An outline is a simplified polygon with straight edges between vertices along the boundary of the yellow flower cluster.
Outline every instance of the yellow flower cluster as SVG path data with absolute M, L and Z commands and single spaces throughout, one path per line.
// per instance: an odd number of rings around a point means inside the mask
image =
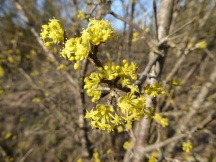
M 5 73 L 3 68 L 4 67 L 0 66 L 0 78 L 3 77 Z
M 129 122 L 134 120 L 138 120 L 143 117 L 144 117 L 145 113 L 145 109 L 144 111 L 145 105 L 145 101 L 146 101 L 144 96 L 140 96 L 138 97 L 136 96 L 131 92 L 126 95 L 127 96 L 120 97 L 119 102 L 117 105 L 121 112 L 122 113 L 121 118 L 125 121 Z M 138 90 L 138 87 L 137 88 Z
M 137 41 L 138 40 L 138 36 L 139 36 L 138 32 L 134 32 L 136 33 L 133 33 L 132 43 L 133 41 L 133 43 Z
M 60 70 L 66 70 L 67 68 L 68 67 L 64 64 L 61 64 L 57 66 L 57 70 L 59 71 Z
M 153 117 L 156 121 L 160 123 L 163 127 L 167 127 L 168 125 L 168 119 L 167 118 L 163 118 L 160 114 L 156 113 L 155 114 Z
M 56 43 L 54 44 L 64 43 L 65 36 L 65 32 L 63 27 L 62 27 L 57 19 L 50 19 L 48 25 L 42 25 L 42 29 L 43 28 L 41 33 L 40 34 L 40 35 L 46 46 L 50 46 L 51 44 Z
M 123 146 L 123 147 L 126 151 L 128 148 L 133 148 L 134 146 L 134 142 L 132 142 L 126 141 Z
M 76 61 L 75 65 L 74 63 L 74 68 L 75 70 L 79 68 L 79 62 L 83 60 L 88 57 L 89 52 L 90 50 L 90 46 L 87 40 L 86 40 L 81 37 L 77 37 L 79 38 L 72 38 L 66 41 L 65 46 L 61 52 L 60 53 L 63 57 L 63 58 L 67 59 L 66 58 L 70 60 L 68 61 Z
M 117 125 L 123 124 L 122 121 L 127 122 L 126 126 L 127 130 L 131 128 L 131 121 L 138 120 L 144 116 L 146 112 L 145 111 L 145 96 L 139 95 L 139 91 L 138 86 L 131 86 L 130 79 L 136 80 L 137 78 L 135 74 L 136 70 L 136 65 L 133 63 L 129 64 L 126 60 L 123 60 L 123 66 L 117 65 L 118 66 L 113 65 L 111 61 L 108 61 L 104 68 L 99 68 L 99 74 L 95 73 L 91 73 L 90 77 L 86 77 L 84 81 L 85 83 L 84 89 L 87 89 L 87 94 L 93 97 L 91 102 L 96 102 L 100 99 L 101 95 L 101 91 L 99 90 L 99 86 L 104 80 L 108 80 L 113 82 L 118 82 L 122 84 L 122 86 L 126 86 L 131 90 L 124 96 L 120 97 L 113 95 L 110 97 L 116 97 L 117 101 L 117 107 L 113 108 L 113 106 L 108 104 L 108 105 L 99 104 L 89 112 L 87 111 L 85 118 L 91 118 L 91 126 L 94 128 L 98 128 L 104 130 L 112 131 Z
M 159 158 L 160 154 L 158 151 L 153 151 L 150 156 L 148 162 L 157 162 L 157 158 Z
M 46 46 L 49 46 L 54 43 L 57 44 L 65 44 L 64 48 L 63 49 L 60 53 L 63 57 L 64 58 L 69 60 L 70 61 L 75 61 L 74 68 L 74 69 L 78 69 L 79 67 L 79 62 L 88 57 L 88 55 L 91 49 L 91 45 L 96 46 L 100 45 L 100 44 L 105 42 L 109 39 L 116 38 L 118 37 L 116 32 L 113 29 L 111 25 L 108 21 L 102 20 L 91 20 L 89 24 L 88 23 L 88 28 L 82 31 L 82 33 L 81 37 L 73 38 L 71 38 L 66 41 L 66 35 L 64 29 L 60 24 L 58 20 L 54 19 L 50 19 L 48 25 L 43 25 L 42 27 L 42 31 L 40 35 Z M 80 12 L 81 13 L 77 16 L 83 17 L 84 13 Z
M 99 153 L 98 152 L 94 152 L 93 154 L 93 158 L 95 159 L 91 159 L 95 161 L 93 162 L 101 162 L 101 160 L 99 158 Z
M 153 116 L 153 118 L 161 123 L 164 127 L 168 125 L 167 119 L 163 118 L 157 113 L 154 117 L 150 108 L 148 111 L 146 108 L 146 99 L 140 92 L 139 87 L 131 84 L 132 80 L 137 80 L 137 77 L 135 73 L 137 71 L 137 67 L 135 63 L 128 63 L 126 60 L 122 60 L 122 65 L 115 65 L 109 60 L 104 67 L 102 65 L 98 66 L 98 73 L 91 73 L 90 76 L 84 79 L 85 84 L 84 87 L 87 91 L 88 96 L 92 97 L 92 102 L 98 102 L 101 97 L 102 91 L 101 91 L 105 84 L 109 86 L 106 87 L 109 91 L 108 101 L 106 105 L 103 104 L 99 104 L 91 110 L 87 112 L 85 118 L 91 119 L 91 127 L 111 131 L 117 126 L 120 133 L 124 128 L 118 126 L 124 126 L 126 130 L 132 129 L 132 121 L 137 120 L 145 116 L 150 118 Z M 62 57 L 70 61 L 74 61 L 74 69 L 78 69 L 81 61 L 89 57 L 91 60 L 95 61 L 97 48 L 96 47 L 110 39 L 117 38 L 117 33 L 113 29 L 110 23 L 104 20 L 91 20 L 88 25 L 88 27 L 81 32 L 81 36 L 79 37 L 67 39 L 66 36 L 65 31 L 57 19 L 51 19 L 48 24 L 42 26 L 42 31 L 40 35 L 46 46 L 50 46 L 52 43 L 59 44 L 64 44 L 64 47 L 60 53 Z M 165 94 L 162 88 L 162 84 L 160 83 L 150 86 L 149 85 L 144 88 L 144 93 L 152 97 L 155 97 L 160 94 Z M 120 97 L 117 90 L 126 88 L 127 93 L 121 96 Z M 56 70 L 61 70 L 66 69 L 67 66 L 59 65 Z M 42 100 L 39 98 L 35 98 L 31 101 L 37 103 Z M 112 104 L 112 100 L 115 99 L 117 103 L 114 107 Z M 84 16 L 82 12 L 80 12 L 80 18 Z M 136 33 L 133 37 L 139 37 Z
M 188 153 L 192 150 L 193 146 L 192 146 L 191 142 L 184 142 L 182 146 L 183 151 L 187 152 Z
M 99 76 L 104 79 L 111 80 L 113 80 L 117 78 L 118 77 L 121 79 L 119 80 L 123 87 L 131 84 L 129 77 L 133 80 L 135 80 L 137 79 L 137 75 L 136 77 L 135 73 L 137 69 L 137 68 L 136 64 L 132 62 L 130 65 L 126 60 L 123 60 L 123 66 L 118 66 L 120 65 L 115 66 L 111 64 L 113 63 L 110 61 L 108 61 L 106 67 L 105 65 L 103 70 L 103 68 L 99 68 L 100 73 Z
M 160 94 L 166 94 L 166 93 L 162 88 L 162 83 L 157 83 L 153 85 L 152 86 L 148 85 L 144 87 L 144 92 L 150 96 L 152 97 L 156 97 Z
M 105 42 L 109 39 L 116 38 L 118 38 L 118 36 L 116 32 L 113 29 L 110 23 L 104 20 L 91 20 L 89 24 L 87 29 L 83 31 L 83 33 L 88 40 L 89 38 L 90 43 L 93 45 L 98 45 Z
M 65 46 L 61 52 L 61 54 L 66 60 L 66 58 L 70 60 L 68 61 L 73 61 L 77 62 L 74 65 L 74 69 L 78 69 L 79 67 L 79 62 L 83 60 L 88 57 L 88 55 L 91 49 L 91 45 L 95 45 L 93 46 L 99 45 L 102 43 L 106 42 L 108 39 L 117 38 L 117 34 L 116 33 L 108 22 L 104 20 L 91 20 L 89 24 L 88 23 L 88 28 L 82 31 L 82 33 L 81 37 L 73 38 L 70 39 L 66 41 Z
M 113 111 L 114 113 L 114 108 L 111 106 L 107 105 L 107 106 L 102 104 L 98 104 L 96 107 L 96 110 L 94 110 L 92 109 L 89 113 L 87 110 L 87 113 L 85 117 L 86 118 L 91 118 L 91 126 L 95 128 L 99 128 L 103 130 L 112 130 L 112 125 L 111 127 L 110 122 L 113 123 L 111 122 L 115 123 L 114 118 L 112 115 Z M 119 116 L 115 117 L 118 118 L 118 117 Z M 120 122 L 119 120 L 118 122 Z
M 98 89 L 99 84 L 101 80 L 101 79 L 97 73 L 91 73 L 91 75 L 90 76 L 85 78 L 84 80 L 85 84 L 84 89 L 87 89 L 87 94 L 92 97 L 93 97 L 92 100 L 92 102 L 96 102 L 100 99 L 101 95 L 101 91 L 99 90 Z
M 77 15 L 77 18 L 81 20 L 87 19 L 86 18 L 86 16 L 84 12 L 83 11 L 79 11 Z
M 195 48 L 200 49 L 206 49 L 207 48 L 207 44 L 206 41 L 200 41 L 202 42 L 197 42 L 199 43 L 195 44 Z
M 118 104 L 118 107 L 114 108 L 112 105 L 108 105 L 98 104 L 96 107 L 89 111 L 87 111 L 85 118 L 90 118 L 91 120 L 91 126 L 94 128 L 98 128 L 104 130 L 112 131 L 115 127 L 121 124 L 123 124 L 122 121 L 127 122 L 130 126 L 126 126 L 128 130 L 129 129 L 131 128 L 131 121 L 135 120 L 139 120 L 140 118 L 144 116 L 145 112 L 144 110 L 145 106 L 145 99 L 142 95 L 142 97 L 136 97 L 130 93 L 126 96 L 123 96 L 120 100 Z
M 177 79 L 179 80 L 172 80 L 171 83 L 171 87 L 174 88 L 178 86 L 182 86 L 182 79 Z
M 134 89 L 134 86 L 131 86 L 130 78 L 136 81 L 137 77 L 135 74 L 137 67 L 133 61 L 130 65 L 126 60 L 123 60 L 123 64 L 122 66 L 119 65 L 115 66 L 114 64 L 113 66 L 111 61 L 108 61 L 104 68 L 99 67 L 98 70 L 99 70 L 99 74 L 95 73 L 92 73 L 88 78 L 87 76 L 84 80 L 85 84 L 84 89 L 87 89 L 87 93 L 88 95 L 93 97 L 92 100 L 92 102 L 96 102 L 100 99 L 101 93 L 101 92 L 98 88 L 100 83 L 102 83 L 102 80 L 108 80 L 113 81 L 117 78 L 119 78 L 119 82 L 121 83 L 123 87 L 127 85 L 128 87 L 129 85 L 130 89 Z M 138 91 L 137 87 L 136 90 L 137 91 Z
M 41 102 L 41 99 L 38 97 L 36 97 L 32 99 L 32 102 L 37 103 Z

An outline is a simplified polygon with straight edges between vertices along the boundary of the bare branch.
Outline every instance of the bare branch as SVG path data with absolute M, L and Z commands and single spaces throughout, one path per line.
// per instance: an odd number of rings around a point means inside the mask
M 157 15 L 157 11 L 156 0 L 153 0 L 153 4 L 154 14 L 155 26 L 156 30 L 155 28 L 156 32 L 156 38 L 158 41 L 158 28 Z

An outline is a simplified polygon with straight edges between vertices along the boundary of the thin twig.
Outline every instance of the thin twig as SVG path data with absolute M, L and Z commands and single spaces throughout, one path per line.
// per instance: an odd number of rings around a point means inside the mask
M 198 18 L 196 17 L 194 18 L 188 22 L 183 25 L 179 28 L 167 36 L 168 37 L 170 37 L 176 33 L 184 28 L 188 25 L 190 24 Z
M 142 73 L 138 81 L 138 82 L 135 83 L 136 86 L 137 84 L 140 89 L 141 87 L 141 86 L 146 79 L 148 74 L 150 71 L 152 67 L 156 62 L 160 56 L 161 55 L 156 55 L 155 53 L 155 55 L 148 63 L 145 69 Z
M 155 26 L 156 30 L 155 28 L 156 32 L 156 38 L 158 41 L 158 28 L 157 15 L 157 11 L 156 0 L 153 0 L 153 4 L 154 14 Z
M 29 149 L 28 151 L 24 156 L 19 162 L 24 162 L 29 155 L 34 151 L 34 148 Z
M 113 11 L 110 11 L 109 14 L 110 14 L 118 19 L 123 21 L 124 22 L 125 22 L 137 30 L 137 31 L 142 33 L 145 32 L 145 31 L 134 23 L 117 14 Z

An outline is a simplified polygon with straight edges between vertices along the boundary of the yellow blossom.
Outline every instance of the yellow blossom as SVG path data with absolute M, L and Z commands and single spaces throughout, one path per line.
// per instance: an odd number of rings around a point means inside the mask
M 126 150 L 126 149 L 134 147 L 134 142 L 132 142 L 126 141 L 123 146 L 124 149 Z
M 118 133 L 121 133 L 123 131 L 123 127 L 122 126 L 118 126 L 117 129 Z
M 188 153 L 192 150 L 193 147 L 191 143 L 189 142 L 184 142 L 182 146 L 183 151 L 184 151 Z
M 19 121 L 21 123 L 25 121 L 25 118 L 21 117 L 20 116 Z
M 5 136 L 5 139 L 9 139 L 12 135 L 11 133 L 7 133 Z
M 83 11 L 79 11 L 78 15 L 77 13 L 77 18 L 81 20 L 84 20 L 86 17 L 84 12 Z
M 152 117 L 164 127 L 168 126 L 168 119 L 166 118 L 161 117 L 161 115 L 157 113 L 154 113 L 156 114 Z
M 57 44 L 62 43 L 64 43 L 65 37 L 65 32 L 63 28 L 60 24 L 58 20 L 56 19 L 50 19 L 48 25 L 42 25 L 42 33 L 41 31 L 40 35 L 46 46 L 50 46 L 53 43 Z
M 61 64 L 57 66 L 57 70 L 59 71 L 60 70 L 66 70 L 67 68 L 68 67 L 64 64 Z
M 100 162 L 99 155 L 99 153 L 98 152 L 94 152 L 93 154 L 94 160 L 94 162 Z
M 157 158 L 160 156 L 158 151 L 153 151 L 150 156 L 148 162 L 157 162 Z
M 89 38 L 90 42 L 94 45 L 98 45 L 105 42 L 109 39 L 116 38 L 118 37 L 116 32 L 113 29 L 111 25 L 108 21 L 102 20 L 91 20 L 89 24 L 88 23 L 88 28 L 86 29 L 89 34 Z
M 195 46 L 195 48 L 200 49 L 204 49 L 208 46 L 207 45 L 206 41 L 200 41 L 202 42 L 198 42 Z
M 32 102 L 37 103 L 41 102 L 41 99 L 38 97 L 36 97 L 32 99 Z
M 133 33 L 133 37 L 132 42 L 136 42 L 138 39 L 138 32 L 134 32 L 136 33 Z
M 3 77 L 4 75 L 4 68 L 3 70 L 2 66 L 0 66 L 0 77 Z

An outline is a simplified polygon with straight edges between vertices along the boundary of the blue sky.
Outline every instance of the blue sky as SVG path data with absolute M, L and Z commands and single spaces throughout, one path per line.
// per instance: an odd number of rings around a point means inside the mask
M 140 24 L 139 21 L 140 20 L 141 22 L 144 18 L 145 14 L 142 9 L 141 10 L 140 4 L 145 8 L 147 11 L 149 15 L 148 17 L 147 15 L 147 19 L 146 23 L 149 24 L 150 20 L 151 20 L 150 17 L 152 14 L 152 4 L 153 0 L 139 0 L 140 2 L 141 3 L 139 4 L 137 3 L 136 2 L 135 11 L 136 13 L 139 12 L 141 13 L 137 14 L 134 21 L 138 24 Z M 121 0 L 112 0 L 112 2 L 111 9 L 116 13 L 123 17 L 125 17 L 125 12 L 123 6 L 122 8 L 122 4 Z M 114 29 L 118 31 L 121 31 L 123 29 L 123 25 L 124 23 L 122 21 L 115 18 L 111 15 L 106 15 L 105 20 L 107 20 L 111 22 Z M 42 6 L 43 6 L 44 0 L 37 0 L 37 7 L 39 11 Z M 124 4 L 126 4 L 126 5 L 130 3 L 130 0 L 123 0 Z M 62 13 L 63 18 L 64 16 L 67 13 Z M 70 1 L 69 0 L 65 0 L 66 3 Z M 74 12 L 72 11 L 71 11 L 72 13 Z M 84 0 L 83 1 L 84 3 Z
M 123 18 L 124 16 L 124 12 L 125 12 L 122 6 L 122 4 L 120 0 L 113 0 L 111 7 L 112 10 L 116 13 L 122 16 Z M 112 22 L 112 26 L 117 30 L 121 30 L 123 28 L 123 24 L 124 24 L 122 21 L 115 18 L 111 15 L 108 15 L 104 18 Z M 143 6 L 148 12 L 151 17 L 152 12 L 152 0 L 140 0 L 140 2 Z M 139 4 L 136 4 L 135 9 L 136 12 L 139 11 L 143 14 L 140 14 L 135 17 L 135 22 L 139 23 L 136 21 L 144 19 L 144 14 L 146 13 L 142 12 L 142 9 L 141 9 Z M 150 21 L 150 17 L 148 16 L 147 15 L 147 19 L 146 23 L 149 24 Z M 124 0 L 124 3 L 127 4 L 129 3 L 129 0 Z

